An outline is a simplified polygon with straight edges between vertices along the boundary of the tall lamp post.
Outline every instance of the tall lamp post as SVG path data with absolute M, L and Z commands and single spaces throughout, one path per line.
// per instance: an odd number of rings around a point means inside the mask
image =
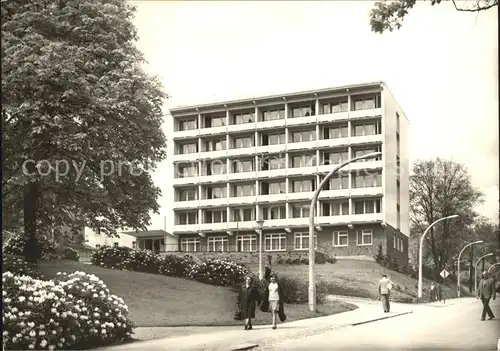
M 380 152 L 375 152 L 351 159 L 343 163 L 331 170 L 319 184 L 312 198 L 309 211 L 310 212 L 309 221 L 309 293 L 308 295 L 309 309 L 312 313 L 316 311 L 316 291 L 314 271 L 315 263 L 315 248 L 314 221 L 316 204 L 319 194 L 323 187 L 330 178 L 342 168 L 351 163 L 363 159 L 369 159 L 378 157 L 383 154 Z
M 457 262 L 457 292 L 459 299 L 461 296 L 461 290 L 460 271 L 461 255 L 467 247 L 477 244 L 483 243 L 482 239 L 478 241 L 472 242 L 463 247 L 464 248 L 460 251 Z
M 262 220 L 258 220 L 256 221 L 257 225 L 257 228 L 259 236 L 259 280 L 260 282 L 263 278 L 263 271 L 262 252 L 262 229 L 264 221 Z
M 493 253 L 489 253 L 482 256 L 476 261 L 475 268 L 475 281 L 474 292 L 477 293 L 477 267 L 480 261 L 486 257 L 488 257 L 494 255 Z
M 422 298 L 422 283 L 423 277 L 422 273 L 423 255 L 423 242 L 426 235 L 431 228 L 436 224 L 440 222 L 449 219 L 456 218 L 459 216 L 457 215 L 452 215 L 450 216 L 444 217 L 437 220 L 432 223 L 427 227 L 422 236 L 420 240 L 419 255 L 419 270 L 418 291 L 418 299 Z

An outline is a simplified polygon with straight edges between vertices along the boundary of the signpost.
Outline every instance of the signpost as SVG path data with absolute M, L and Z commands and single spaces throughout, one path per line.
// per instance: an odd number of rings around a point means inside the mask
M 446 285 L 445 286 L 445 281 L 448 276 L 449 276 L 449 272 L 445 269 L 443 269 L 440 273 L 440 274 L 443 279 L 443 290 L 442 288 L 443 296 L 442 294 L 443 299 L 443 303 L 445 303 L 445 298 L 444 289 Z

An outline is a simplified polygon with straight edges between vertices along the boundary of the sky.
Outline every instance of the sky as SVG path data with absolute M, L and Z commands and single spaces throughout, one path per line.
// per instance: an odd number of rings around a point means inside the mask
M 137 9 L 135 21 L 140 38 L 138 44 L 148 63 L 145 69 L 160 77 L 170 98 L 165 103 L 165 113 L 173 107 L 331 87 L 366 82 L 383 81 L 387 84 L 409 120 L 409 145 L 410 161 L 440 157 L 463 163 L 469 170 L 474 185 L 484 193 L 484 203 L 476 210 L 498 223 L 499 192 L 498 123 L 498 22 L 496 9 L 477 14 L 455 11 L 450 1 L 433 6 L 428 2 L 418 2 L 405 19 L 400 30 L 379 35 L 370 31 L 369 12 L 373 5 L 373 1 L 312 1 L 308 2 L 236 1 L 130 1 Z M 172 201 L 166 171 L 167 159 L 158 168 L 154 175 L 155 183 L 165 192 L 160 201 L 161 213 L 152 217 L 151 229 L 164 228 L 163 216 L 168 214 L 168 203 Z M 165 116 L 165 131 L 170 120 Z

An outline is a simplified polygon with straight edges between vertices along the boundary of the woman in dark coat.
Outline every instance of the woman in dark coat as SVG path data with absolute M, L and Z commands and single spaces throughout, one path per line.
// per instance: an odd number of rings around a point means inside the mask
M 253 283 L 253 278 L 250 276 L 246 276 L 245 282 L 242 286 L 239 294 L 237 299 L 238 311 L 240 315 L 240 319 L 245 319 L 245 330 L 251 330 L 252 326 L 251 319 L 255 318 L 255 314 L 256 306 L 261 303 L 262 299 L 257 289 Z

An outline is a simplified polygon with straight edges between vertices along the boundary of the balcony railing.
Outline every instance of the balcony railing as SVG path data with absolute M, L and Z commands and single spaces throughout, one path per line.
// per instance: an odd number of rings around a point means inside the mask
M 225 243 L 223 247 L 221 243 L 217 243 L 215 248 L 213 244 L 200 243 L 196 245 L 196 251 L 194 243 L 184 244 L 167 244 L 162 250 L 156 249 L 157 250 L 148 249 L 157 253 L 164 252 L 167 254 L 170 252 L 175 253 L 185 252 L 186 254 L 197 253 L 258 253 L 259 246 L 258 245 L 258 235 L 253 243 L 251 248 L 247 241 L 244 247 L 238 244 L 229 244 Z M 298 247 L 293 243 L 288 242 L 280 247 L 281 246 L 271 248 L 264 243 L 262 249 L 264 253 L 277 253 L 296 252 L 298 253 L 303 252 L 306 256 L 308 252 L 308 240 L 304 239 L 302 249 L 299 245 Z M 322 251 L 322 247 L 316 247 L 317 251 Z M 206 238 L 199 238 L 205 242 Z

